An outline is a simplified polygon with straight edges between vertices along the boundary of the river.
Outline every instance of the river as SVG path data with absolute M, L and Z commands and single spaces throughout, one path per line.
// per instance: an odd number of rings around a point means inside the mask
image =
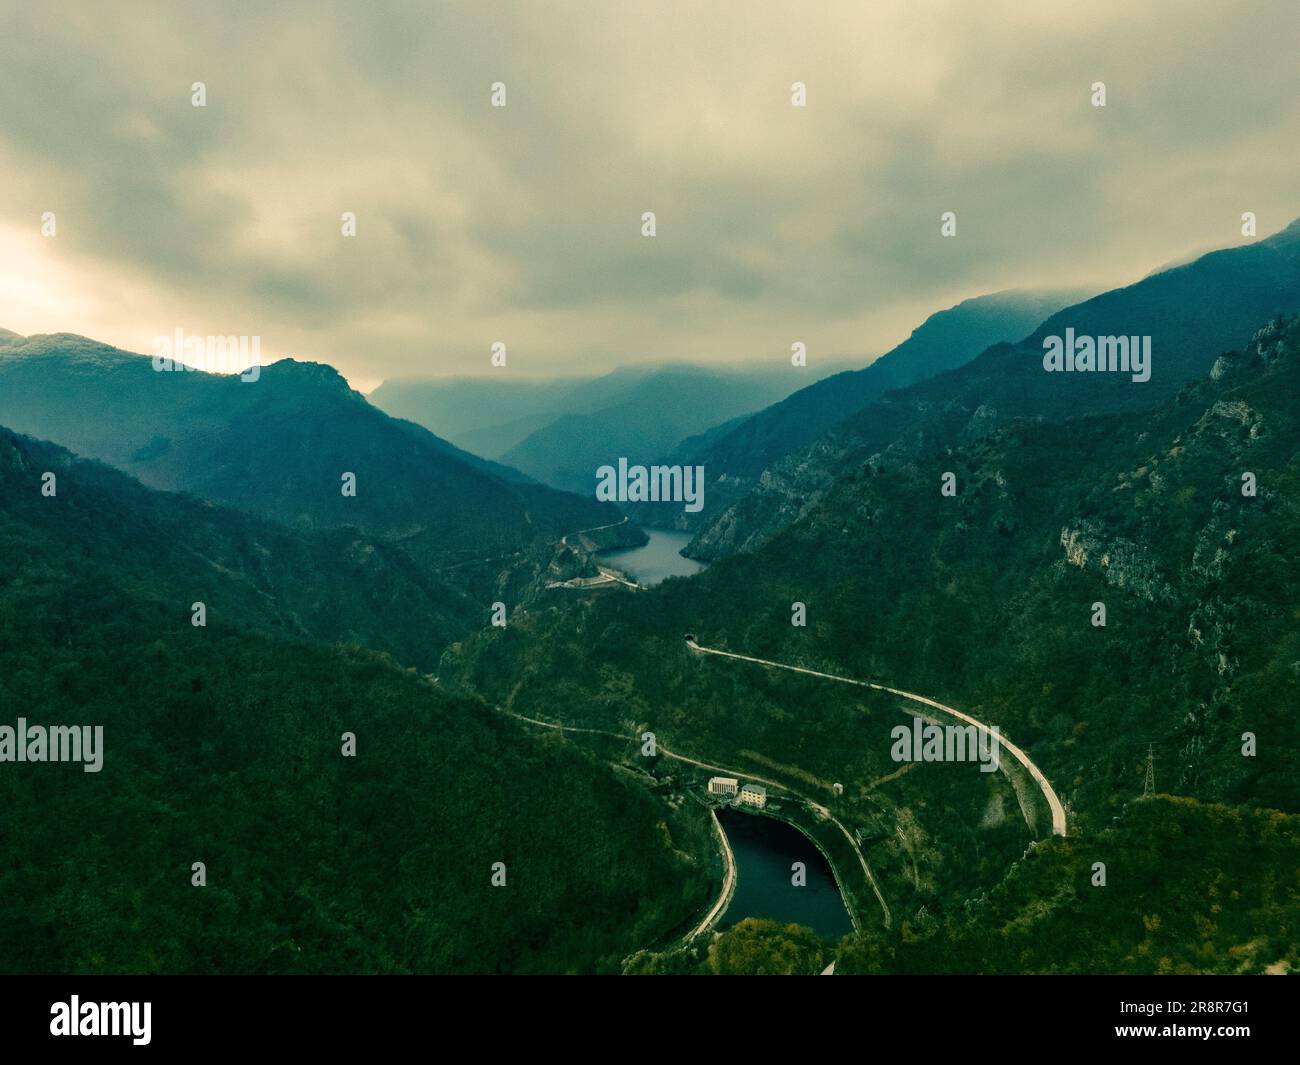
M 599 553 L 600 561 L 625 572 L 643 587 L 653 586 L 672 576 L 688 576 L 705 569 L 707 564 L 681 556 L 680 552 L 692 539 L 692 533 L 652 529 L 645 529 L 650 542 L 639 547 L 613 550 Z
M 719 929 L 727 929 L 747 917 L 771 918 L 783 923 L 794 923 L 809 927 L 823 937 L 837 937 L 852 932 L 852 924 L 828 863 L 816 846 L 795 827 L 771 818 L 721 808 L 718 816 L 736 857 L 737 883 L 732 900 L 718 923 Z M 792 862 L 806 863 L 806 886 L 792 885 Z

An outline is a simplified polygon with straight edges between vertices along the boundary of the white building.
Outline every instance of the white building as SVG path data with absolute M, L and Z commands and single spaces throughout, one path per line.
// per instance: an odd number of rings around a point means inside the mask
M 747 783 L 739 792 L 739 800 L 741 804 L 763 808 L 766 804 L 767 796 L 765 787 L 757 784 Z
M 710 779 L 708 783 L 708 794 L 732 797 L 737 795 L 739 781 L 735 778 L 716 776 Z

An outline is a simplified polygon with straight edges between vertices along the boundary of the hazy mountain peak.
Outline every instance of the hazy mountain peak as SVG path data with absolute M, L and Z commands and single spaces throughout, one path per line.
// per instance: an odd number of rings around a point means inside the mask
M 1151 408 L 1214 370 L 1220 354 L 1267 320 L 1300 309 L 1300 223 L 1269 237 L 1212 252 L 1189 263 L 1054 312 L 1018 344 L 997 344 L 953 371 L 886 393 L 836 426 L 834 431 L 769 465 L 729 500 L 722 486 L 709 483 L 715 509 L 691 546 L 694 557 L 712 557 L 752 549 L 813 506 L 834 481 L 864 461 L 892 465 L 982 436 L 1017 417 L 1058 423 L 1082 415 Z M 1120 374 L 1043 374 L 1042 340 L 1070 329 L 1078 336 L 1146 335 L 1156 353 L 1151 381 L 1137 386 Z
M 290 357 L 263 367 L 262 374 L 264 379 L 279 383 L 290 382 L 306 386 L 354 394 L 360 399 L 360 394 L 354 391 L 340 372 L 330 364 L 312 361 L 301 361 Z
M 697 449 L 681 456 L 691 464 L 704 465 L 709 472 L 709 502 L 704 513 L 705 522 L 750 490 L 770 465 L 805 446 L 892 389 L 903 388 L 961 366 L 998 341 L 1017 341 L 1051 314 L 1082 297 L 1079 292 L 1019 288 L 970 298 L 929 315 L 898 345 L 863 368 L 847 370 L 814 382 L 735 425 L 726 432 L 701 435 Z M 639 519 L 670 520 L 689 527 L 693 519 L 644 508 L 632 508 Z
M 1210 256 L 1229 254 L 1240 248 L 1254 244 L 1267 248 L 1278 249 L 1286 248 L 1300 240 L 1300 217 L 1282 229 L 1264 238 L 1221 246 L 1205 248 L 1188 253 L 1149 272 L 1144 279 L 1190 266 Z

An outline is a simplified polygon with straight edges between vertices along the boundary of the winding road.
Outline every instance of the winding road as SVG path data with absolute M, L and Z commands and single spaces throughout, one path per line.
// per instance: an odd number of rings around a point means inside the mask
M 962 711 L 917 694 L 874 683 L 854 679 L 700 645 L 692 638 L 687 638 L 687 646 L 691 651 L 749 662 L 772 668 L 780 669 L 889 693 L 930 707 L 973 725 L 987 732 L 992 732 L 989 726 Z M 1000 731 L 995 734 L 1001 746 L 1025 768 L 1038 785 L 1051 811 L 1053 835 L 1064 836 L 1068 833 L 1065 810 L 1050 782 L 1024 751 L 1001 735 Z
M 566 534 L 562 537 L 560 542 L 562 546 L 568 546 L 569 536 L 582 536 L 588 533 L 599 531 L 620 526 L 628 523 L 629 518 L 625 515 L 620 521 L 596 527 L 585 529 L 574 533 Z
M 658 742 L 655 749 L 660 756 L 687 764 L 718 774 L 739 777 L 769 785 L 802 801 L 810 808 L 836 826 L 842 833 L 858 860 L 864 875 L 881 907 L 884 928 L 892 927 L 892 914 L 876 879 L 852 834 L 827 808 L 814 802 L 781 782 L 746 771 L 722 767 L 673 752 Z M 563 725 L 526 716 L 497 706 L 498 712 L 523 722 L 559 731 L 606 736 L 625 741 L 636 738 L 626 734 L 605 730 Z M 724 889 L 709 916 L 688 938 L 695 938 L 705 926 L 716 918 L 729 899 L 732 885 L 724 884 Z M 734 865 L 724 832 L 718 824 L 725 846 L 727 862 Z M 849 913 L 856 929 L 860 929 L 860 919 L 851 907 Z
M 888 693 L 926 706 L 988 732 L 991 728 L 970 715 L 922 695 L 883 685 L 700 645 L 693 636 L 687 636 L 687 647 L 693 653 L 727 658 Z M 882 910 L 884 928 L 892 925 L 891 911 L 857 842 L 849 831 L 827 808 L 796 792 L 786 784 L 748 772 L 725 768 L 674 753 L 659 743 L 657 750 L 661 756 L 725 775 L 742 777 L 772 786 L 796 798 L 840 830 L 857 858 Z M 719 838 L 724 859 L 724 882 L 719 896 L 711 908 L 685 938 L 688 943 L 705 932 L 716 922 L 731 900 L 737 877 L 736 863 L 729 841 L 714 811 L 710 809 L 715 831 Z M 1001 746 L 1016 759 L 1038 785 L 1051 811 L 1053 835 L 1064 836 L 1068 833 L 1064 807 L 1048 779 L 1022 749 L 999 734 L 995 733 Z M 634 737 L 608 730 L 569 726 L 530 717 L 496 706 L 498 712 L 526 723 L 563 732 L 599 735 L 626 741 Z M 552 583 L 547 587 L 580 587 L 617 581 L 631 588 L 640 587 L 616 572 L 598 565 L 599 576 Z M 567 546 L 570 535 L 579 536 L 625 524 L 629 519 L 625 517 L 620 521 L 565 535 L 560 543 Z M 860 929 L 858 914 L 849 908 L 856 929 Z M 824 974 L 834 973 L 833 961 Z
M 722 849 L 725 867 L 723 888 L 714 905 L 701 921 L 685 938 L 685 942 L 689 943 L 708 930 L 720 916 L 730 902 L 733 895 L 737 877 L 737 868 L 733 852 L 726 834 L 722 827 L 715 810 L 710 807 L 710 815 Z
M 786 784 L 745 771 L 719 766 L 676 753 L 659 743 L 656 748 L 661 756 L 719 774 L 742 777 L 772 786 L 799 799 L 838 828 L 858 859 L 864 875 L 881 907 L 884 927 L 892 927 L 892 914 L 876 879 L 851 833 L 827 808 L 801 795 Z M 803 674 L 889 693 L 927 706 L 987 731 L 991 731 L 983 722 L 954 708 L 920 695 L 887 686 L 699 645 L 694 639 L 687 639 L 687 646 L 693 653 L 713 655 Z M 736 876 L 734 857 L 724 831 L 714 815 L 714 824 L 722 845 L 725 868 L 723 888 L 711 909 L 685 939 L 688 943 L 710 927 L 725 909 L 734 890 Z M 1019 747 L 999 735 L 999 743 L 1029 772 L 1040 788 L 1052 812 L 1054 834 L 1066 836 L 1066 819 L 1064 809 L 1047 778 Z M 564 725 L 530 717 L 496 706 L 499 712 L 526 723 L 558 731 L 599 735 L 626 741 L 634 737 L 615 731 Z M 857 914 L 850 910 L 856 928 L 858 924 Z

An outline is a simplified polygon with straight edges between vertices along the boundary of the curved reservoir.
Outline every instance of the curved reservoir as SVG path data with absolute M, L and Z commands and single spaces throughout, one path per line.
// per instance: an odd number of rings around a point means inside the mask
M 820 935 L 833 938 L 852 932 L 852 923 L 828 863 L 816 846 L 794 826 L 766 817 L 721 808 L 717 815 L 732 847 L 737 867 L 737 883 L 733 897 L 717 926 L 726 929 L 751 916 L 808 926 Z M 806 886 L 792 885 L 792 863 L 803 862 L 806 868 Z

